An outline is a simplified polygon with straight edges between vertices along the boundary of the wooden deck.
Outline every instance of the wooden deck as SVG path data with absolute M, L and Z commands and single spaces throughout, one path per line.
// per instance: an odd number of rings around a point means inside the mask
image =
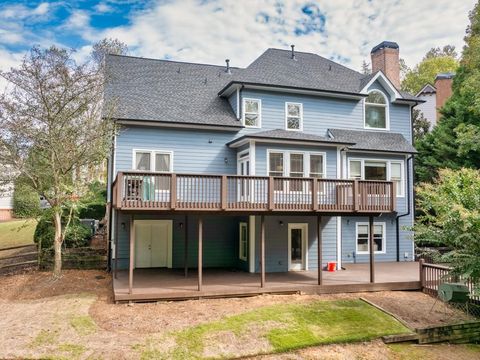
M 375 267 L 376 283 L 369 283 L 369 264 L 347 264 L 343 266 L 347 269 L 331 273 L 323 271 L 323 285 L 317 285 L 317 271 L 311 271 L 280 273 L 266 273 L 266 287 L 260 288 L 260 274 L 254 274 L 238 271 L 222 269 L 203 269 L 203 291 L 197 291 L 197 274 L 196 269 L 191 269 L 187 278 L 182 270 L 152 269 L 134 269 L 133 292 L 129 295 L 128 271 L 119 271 L 117 277 L 113 282 L 114 296 L 115 301 L 138 301 L 177 300 L 206 298 L 250 296 L 269 293 L 274 294 L 302 293 L 319 294 L 391 290 L 420 290 L 419 271 L 419 264 L 415 262 L 390 262 L 386 263 L 378 262 Z
M 132 172 L 119 172 L 112 186 L 113 200 L 113 207 L 120 210 L 192 212 L 234 212 L 238 213 L 271 212 L 339 214 L 375 214 L 395 212 L 396 191 L 394 182 L 338 179 L 256 176 L 160 173 L 131 171 Z

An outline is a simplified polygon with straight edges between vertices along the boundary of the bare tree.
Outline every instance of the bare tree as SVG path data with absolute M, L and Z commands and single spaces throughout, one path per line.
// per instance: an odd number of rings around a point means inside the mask
M 98 164 L 107 156 L 115 129 L 113 122 L 108 119 L 114 106 L 103 102 L 103 87 L 106 79 L 102 74 L 102 68 L 94 60 L 78 65 L 72 58 L 72 52 L 52 46 L 48 49 L 32 48 L 19 67 L 0 73 L 10 84 L 9 90 L 0 96 L 0 145 L 1 163 L 10 168 L 16 176 L 22 175 L 31 187 L 48 201 L 52 208 L 55 228 L 54 251 L 55 255 L 54 268 L 54 276 L 60 276 L 62 266 L 61 249 L 71 218 L 75 200 L 82 191 L 82 185 L 73 174 L 76 168 Z M 62 215 L 66 213 L 66 219 L 62 221 Z

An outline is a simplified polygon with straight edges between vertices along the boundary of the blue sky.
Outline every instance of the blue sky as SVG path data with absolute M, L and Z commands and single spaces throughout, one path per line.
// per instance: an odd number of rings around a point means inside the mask
M 131 55 L 195 62 L 222 64 L 225 58 L 230 58 L 232 66 L 246 66 L 268 47 L 289 48 L 289 44 L 295 44 L 298 51 L 314 52 L 359 70 L 363 59 L 369 60 L 370 49 L 384 39 L 399 42 L 401 55 L 410 66 L 416 64 L 431 47 L 452 44 L 461 49 L 466 26 L 468 22 L 467 13 L 473 7 L 475 0 L 335 0 L 313 1 L 287 0 L 222 0 L 144 1 L 122 0 L 54 1 L 0 1 L 0 69 L 5 70 L 17 64 L 28 49 L 35 44 L 46 47 L 53 44 L 77 49 L 76 57 L 80 60 L 85 59 L 91 49 L 91 44 L 105 37 L 117 38 L 128 44 Z

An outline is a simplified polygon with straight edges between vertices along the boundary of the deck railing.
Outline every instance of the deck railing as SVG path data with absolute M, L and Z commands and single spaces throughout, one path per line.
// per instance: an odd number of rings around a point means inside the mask
M 306 212 L 311 211 L 334 212 L 390 212 L 395 210 L 396 191 L 394 182 L 290 177 L 189 174 L 142 172 L 119 172 L 112 188 L 113 196 L 113 206 L 120 209 L 155 210 L 255 211 L 293 211 Z

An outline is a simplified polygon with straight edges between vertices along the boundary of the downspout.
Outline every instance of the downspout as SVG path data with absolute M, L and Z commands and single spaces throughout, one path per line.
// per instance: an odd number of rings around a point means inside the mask
M 108 234 L 109 232 L 108 247 L 107 268 L 107 272 L 112 270 L 111 258 L 112 258 L 111 250 L 112 248 L 112 237 L 113 223 L 112 219 L 113 213 L 113 193 L 112 189 L 113 189 L 112 185 L 114 180 L 113 178 L 114 174 L 115 162 L 116 138 L 115 133 L 112 138 L 112 148 L 110 158 L 109 170 L 110 176 L 110 182 L 108 185 L 110 188 L 110 205 L 108 219 L 109 217 L 109 221 L 108 228 L 109 226 Z M 118 234 L 115 235 L 118 237 Z M 107 180 L 108 183 L 108 177 Z M 118 214 L 115 215 L 118 216 Z
M 244 87 L 244 85 L 242 84 L 239 90 L 239 100 L 240 104 L 239 105 L 239 119 L 242 123 L 243 115 L 243 100 L 242 94 Z
M 399 262 L 400 260 L 400 238 L 399 219 L 402 217 L 409 216 L 412 208 L 411 203 L 412 199 L 414 204 L 415 195 L 415 191 L 413 190 L 412 196 L 410 196 L 411 192 L 411 187 L 412 185 L 410 181 L 410 169 L 409 162 L 414 158 L 412 154 L 407 160 L 407 165 L 406 163 L 407 171 L 407 188 L 406 190 L 408 194 L 407 203 L 407 212 L 396 217 L 396 241 L 397 257 L 396 261 Z M 414 145 L 413 121 L 413 105 L 410 108 L 410 118 L 411 134 L 412 144 Z M 414 165 L 413 160 L 412 163 L 412 170 L 414 170 Z M 412 257 L 416 256 L 412 252 Z M 412 176 L 412 182 L 414 179 Z
M 400 260 L 400 238 L 399 219 L 402 217 L 409 216 L 411 213 L 411 198 L 410 194 L 411 190 L 410 173 L 410 166 L 409 162 L 413 159 L 413 155 L 412 155 L 407 159 L 407 163 L 406 165 L 407 169 L 406 173 L 407 181 L 407 186 L 406 190 L 408 198 L 407 199 L 407 212 L 403 214 L 399 215 L 396 216 L 396 236 L 397 262 L 401 261 Z

